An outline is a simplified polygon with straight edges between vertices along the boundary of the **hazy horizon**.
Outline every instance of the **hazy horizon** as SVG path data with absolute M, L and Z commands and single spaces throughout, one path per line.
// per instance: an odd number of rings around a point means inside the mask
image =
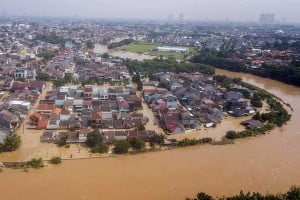
M 107 18 L 119 19 L 121 18 L 128 19 L 132 18 L 149 19 L 166 19 L 170 16 L 173 16 L 173 19 L 178 19 L 180 13 L 183 13 L 185 20 L 223 20 L 228 19 L 234 21 L 258 21 L 260 13 L 274 13 L 277 21 L 283 21 L 295 23 L 300 23 L 300 14 L 297 10 L 300 6 L 300 1 L 298 0 L 248 0 L 161 0 L 91 0 L 87 1 L 81 0 L 21 0 L 12 0 L 8 1 L 0 0 L 2 2 L 0 10 L 2 15 L 25 16 L 69 17 Z

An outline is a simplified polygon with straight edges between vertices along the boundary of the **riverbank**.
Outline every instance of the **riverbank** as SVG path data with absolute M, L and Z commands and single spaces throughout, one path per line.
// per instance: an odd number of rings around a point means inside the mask
M 0 175 L 5 185 L 0 187 L 7 191 L 2 197 L 8 199 L 17 199 L 19 195 L 12 192 L 13 188 L 7 186 L 14 184 L 18 191 L 24 199 L 36 198 L 51 199 L 55 198 L 60 199 L 96 199 L 100 197 L 106 199 L 184 199 L 195 194 L 200 190 L 215 195 L 230 195 L 236 193 L 241 189 L 266 193 L 267 191 L 275 193 L 287 190 L 289 186 L 300 182 L 300 172 L 293 167 L 300 167 L 300 161 L 297 156 L 294 148 L 286 149 L 282 146 L 298 144 L 299 140 L 293 141 L 276 131 L 272 134 L 255 139 L 238 140 L 236 145 L 220 146 L 197 146 L 169 151 L 158 152 L 105 159 L 71 160 L 57 166 L 50 166 L 46 168 L 37 170 L 31 170 L 27 173 L 7 169 Z M 295 155 L 291 167 L 291 159 L 288 154 Z M 281 144 L 279 149 L 277 140 Z M 237 167 L 242 163 L 244 167 Z M 22 184 L 24 180 L 28 184 Z M 51 190 L 47 189 L 51 184 Z M 119 192 L 113 192 L 117 188 Z

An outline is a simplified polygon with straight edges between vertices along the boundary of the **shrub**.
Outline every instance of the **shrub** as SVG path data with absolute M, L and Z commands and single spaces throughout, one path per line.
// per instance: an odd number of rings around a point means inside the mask
M 114 151 L 114 153 L 119 154 L 124 154 L 128 153 L 128 151 L 130 147 L 130 145 L 128 141 L 126 140 L 119 140 L 121 141 L 117 141 L 115 144 Z
M 19 135 L 15 134 L 13 134 L 6 136 L 6 137 L 3 142 L 4 143 L 0 143 L 0 152 L 10 152 L 16 150 L 21 144 L 21 137 Z
M 42 158 L 37 158 L 39 159 L 34 158 L 32 159 L 31 160 L 24 163 L 23 167 L 28 168 L 34 168 L 36 169 L 44 167 L 43 161 Z
M 132 147 L 137 150 L 139 150 L 139 151 L 144 149 L 145 147 L 145 142 L 140 138 L 133 138 L 129 140 L 129 142 L 131 146 Z
M 57 145 L 61 147 L 65 145 L 66 145 L 67 137 L 68 136 L 64 136 L 62 137 L 61 137 L 57 143 Z
M 52 157 L 49 162 L 52 164 L 58 164 L 62 163 L 62 162 L 61 158 L 57 156 L 58 157 Z
M 226 135 L 225 136 L 226 139 L 234 139 L 238 138 L 238 134 L 234 131 L 227 131 Z
M 109 146 L 107 144 L 101 143 L 91 148 L 91 152 L 94 153 L 107 153 L 109 149 Z

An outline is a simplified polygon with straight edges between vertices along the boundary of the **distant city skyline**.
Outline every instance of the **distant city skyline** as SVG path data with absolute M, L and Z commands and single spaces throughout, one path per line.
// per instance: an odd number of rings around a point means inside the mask
M 260 13 L 274 13 L 276 16 L 276 21 L 285 21 L 295 23 L 300 23 L 300 12 L 297 11 L 300 6 L 299 0 L 239 0 L 151 0 L 68 0 L 9 0 L 0 0 L 1 5 L 0 14 L 11 16 L 32 16 L 65 17 L 80 17 L 97 18 L 114 19 L 119 18 L 130 19 L 134 18 L 145 19 L 167 19 L 172 15 L 176 20 L 181 13 L 185 20 L 201 20 L 199 21 L 216 20 L 249 21 L 259 22 Z

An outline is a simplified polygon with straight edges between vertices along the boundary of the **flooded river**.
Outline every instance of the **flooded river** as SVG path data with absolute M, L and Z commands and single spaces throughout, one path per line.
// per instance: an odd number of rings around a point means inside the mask
M 300 185 L 300 123 L 300 89 L 276 81 L 243 74 L 217 70 L 217 74 L 224 74 L 230 76 L 238 76 L 249 82 L 265 89 L 278 96 L 291 105 L 294 109 L 292 120 L 284 127 L 273 131 L 268 135 L 240 140 L 235 145 L 219 146 L 199 146 L 160 152 L 150 153 L 140 155 L 98 159 L 74 160 L 66 161 L 60 166 L 51 166 L 38 170 L 31 170 L 27 173 L 22 171 L 5 169 L 0 175 L 0 185 L 1 199 L 124 199 L 184 199 L 188 196 L 194 196 L 197 192 L 202 191 L 215 195 L 226 195 L 237 193 L 241 190 L 265 192 L 282 192 L 288 189 L 291 185 L 296 184 Z

